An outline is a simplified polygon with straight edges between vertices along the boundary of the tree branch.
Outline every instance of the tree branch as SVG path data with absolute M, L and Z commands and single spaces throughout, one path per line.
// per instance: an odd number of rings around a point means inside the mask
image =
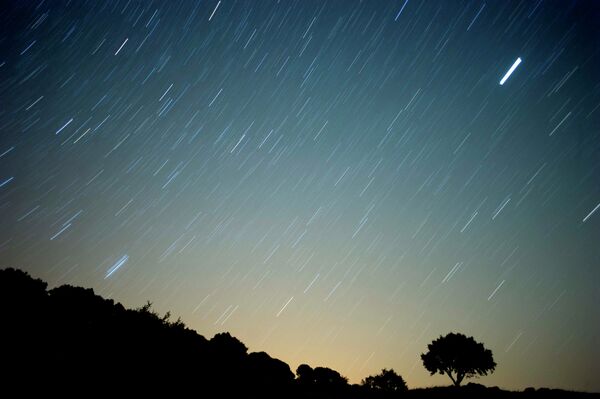
M 456 385 L 460 385 L 465 375 L 464 373 L 457 373 L 457 376 Z
M 457 385 L 457 383 L 455 379 L 452 375 L 450 371 L 449 370 L 445 370 L 446 374 L 449 376 L 452 381 L 454 385 Z

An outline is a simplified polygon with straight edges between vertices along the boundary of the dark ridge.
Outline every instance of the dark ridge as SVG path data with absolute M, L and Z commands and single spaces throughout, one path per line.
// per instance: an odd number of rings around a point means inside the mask
M 367 377 L 361 385 L 349 385 L 346 378 L 326 367 L 299 366 L 295 376 L 287 364 L 262 352 L 248 353 L 248 347 L 227 332 L 217 334 L 209 340 L 187 327 L 181 320 L 171 321 L 169 313 L 162 317 L 153 311 L 149 302 L 138 309 L 126 309 L 121 304 L 94 294 L 94 290 L 65 285 L 49 290 L 44 281 L 30 277 L 26 272 L 10 268 L 0 270 L 0 310 L 3 317 L 0 332 L 1 352 L 0 397 L 26 397 L 31 394 L 60 397 L 134 394 L 136 398 L 143 395 L 176 397 L 225 398 L 463 398 L 596 398 L 600 395 L 556 390 L 529 388 L 523 392 L 511 392 L 470 383 L 462 387 L 442 387 L 408 390 L 403 379 L 392 370 L 383 370 L 380 375 Z

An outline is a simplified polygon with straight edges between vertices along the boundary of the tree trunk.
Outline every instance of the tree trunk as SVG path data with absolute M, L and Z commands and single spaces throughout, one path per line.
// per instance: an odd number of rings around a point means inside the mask
M 456 375 L 458 376 L 457 377 L 455 385 L 457 386 L 461 386 L 460 385 L 464 377 L 464 374 L 460 373 Z
M 450 371 L 446 371 L 446 373 L 452 381 L 455 386 L 459 386 L 460 382 L 456 382 L 458 381 L 456 380 L 455 379 L 452 375 Z

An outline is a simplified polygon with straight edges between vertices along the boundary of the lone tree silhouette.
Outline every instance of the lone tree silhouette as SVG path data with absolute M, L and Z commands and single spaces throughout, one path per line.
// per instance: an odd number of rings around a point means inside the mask
M 445 336 L 438 338 L 428 345 L 428 352 L 420 355 L 424 366 L 432 375 L 436 373 L 445 374 L 451 379 L 455 386 L 459 386 L 465 377 L 470 378 L 476 375 L 485 375 L 494 371 L 496 366 L 491 350 L 485 348 L 482 344 L 475 341 L 473 337 L 468 337 L 459 333 L 450 333 Z

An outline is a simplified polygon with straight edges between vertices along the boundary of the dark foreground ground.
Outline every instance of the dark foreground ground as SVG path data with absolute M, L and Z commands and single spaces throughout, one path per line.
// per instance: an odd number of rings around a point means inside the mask
M 93 290 L 66 285 L 48 290 L 45 282 L 33 278 L 23 271 L 12 269 L 0 269 L 0 398 L 84 398 L 107 397 L 223 398 L 334 399 L 442 398 L 487 398 L 600 399 L 600 394 L 581 393 L 541 388 L 514 392 L 472 384 L 461 387 L 439 387 L 387 393 L 365 386 L 351 385 L 337 371 L 324 367 L 299 366 L 295 374 L 286 363 L 263 352 L 249 352 L 243 343 L 228 333 L 217 334 L 209 340 L 187 327 L 181 320 L 171 321 L 169 314 L 161 316 L 154 312 L 149 304 L 137 309 L 126 309 L 120 304 L 96 295 Z
M 497 387 L 487 387 L 476 384 L 471 384 L 460 388 L 450 387 L 441 387 L 414 389 L 409 390 L 403 395 L 398 397 L 406 398 L 425 399 L 435 399 L 458 398 L 473 399 L 477 398 L 488 399 L 510 399 L 514 398 L 523 399 L 533 398 L 538 399 L 564 399 L 562 398 L 585 399 L 600 398 L 600 393 L 591 393 L 567 391 L 558 389 L 538 388 L 528 388 L 523 391 L 509 391 L 503 390 Z

